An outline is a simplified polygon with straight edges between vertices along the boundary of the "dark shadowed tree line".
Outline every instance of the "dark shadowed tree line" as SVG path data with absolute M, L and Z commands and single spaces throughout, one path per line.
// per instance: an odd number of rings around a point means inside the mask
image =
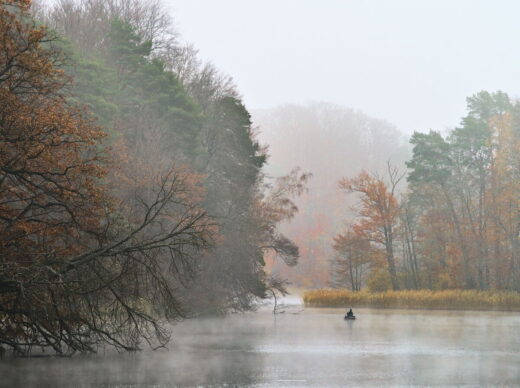
M 171 336 L 166 322 L 193 316 L 251 309 L 255 301 L 273 291 L 285 293 L 285 281 L 270 277 L 264 270 L 264 256 L 269 250 L 293 266 L 299 257 L 298 247 L 277 230 L 278 223 L 292 218 L 297 210 L 290 197 L 304 192 L 307 175 L 296 169 L 287 176 L 267 183 L 262 171 L 267 155 L 256 139 L 249 114 L 230 78 L 221 74 L 214 66 L 200 62 L 193 47 L 180 44 L 168 15 L 157 2 L 138 0 L 59 0 L 49 7 L 31 7 L 31 1 L 1 0 L 0 5 L 0 346 L 22 356 L 47 347 L 56 353 L 93 352 L 107 344 L 122 350 L 136 350 L 147 344 L 153 348 L 164 346 Z

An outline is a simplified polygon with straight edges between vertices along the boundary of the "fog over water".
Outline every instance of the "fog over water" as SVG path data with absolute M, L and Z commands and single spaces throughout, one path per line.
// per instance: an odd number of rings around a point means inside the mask
M 520 386 L 520 2 L 511 0 L 246 0 L 0 0 L 0 388 L 334 387 Z M 349 305 L 356 306 L 356 320 L 343 319 Z
M 435 1 L 398 0 L 392 1 L 369 0 L 365 1 L 259 0 L 251 1 L 229 0 L 216 1 L 194 0 L 167 0 L 184 40 L 195 43 L 202 57 L 210 60 L 235 79 L 249 109 L 269 108 L 285 103 L 305 103 L 311 101 L 328 101 L 359 109 L 371 116 L 388 120 L 404 132 L 440 130 L 457 125 L 465 106 L 465 98 L 481 90 L 506 90 L 513 96 L 520 96 L 519 41 L 512 37 L 520 35 L 520 25 L 517 21 L 520 3 L 510 0 L 488 1 L 483 0 Z
M 120 388 L 124 387 L 155 388 L 186 386 L 318 387 L 323 386 L 516 386 L 520 380 L 520 339 L 520 319 L 517 314 L 494 312 L 463 312 L 354 309 L 358 319 L 353 322 L 342 320 L 343 309 L 306 309 L 302 312 L 301 306 L 291 306 L 282 314 L 275 316 L 266 308 L 257 313 L 183 322 L 174 329 L 175 337 L 169 351 L 147 352 L 114 356 L 79 357 L 64 359 L 13 360 L 0 364 L 0 387 L 37 387 L 42 388 L 85 387 Z

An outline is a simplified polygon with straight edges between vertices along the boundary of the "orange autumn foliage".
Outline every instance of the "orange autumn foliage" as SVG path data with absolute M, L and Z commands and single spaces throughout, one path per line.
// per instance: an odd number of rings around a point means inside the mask
M 0 212 L 0 249 L 4 260 L 29 264 L 35 260 L 54 260 L 62 255 L 74 253 L 99 231 L 99 217 L 104 211 L 104 194 L 97 183 L 105 174 L 102 156 L 97 145 L 104 134 L 80 107 L 70 105 L 63 94 L 63 88 L 69 81 L 57 66 L 63 59 L 58 51 L 53 48 L 53 38 L 48 35 L 43 27 L 36 27 L 9 10 L 20 8 L 21 13 L 30 5 L 28 1 L 2 1 L 0 7 Z
M 394 248 L 395 230 L 400 212 L 399 204 L 395 192 L 397 185 L 402 178 L 396 169 L 388 165 L 389 178 L 391 183 L 389 187 L 381 177 L 375 175 L 371 175 L 366 172 L 361 172 L 358 176 L 349 179 L 347 178 L 340 179 L 339 187 L 348 193 L 356 193 L 360 195 L 360 204 L 355 210 L 360 219 L 352 227 L 354 232 L 368 240 L 374 242 L 383 246 L 385 250 L 387 266 L 392 281 L 392 285 L 395 290 L 399 288 L 397 277 L 396 265 L 394 255 Z
M 204 193 L 198 187 L 199 177 L 185 170 L 156 168 L 142 154 L 128 153 L 125 143 L 115 143 L 110 165 L 101 141 L 105 134 L 84 109 L 71 103 L 66 92 L 70 81 L 60 68 L 64 59 L 51 34 L 31 21 L 28 11 L 29 2 L 0 1 L 0 351 L 10 347 L 17 355 L 29 355 L 34 348 L 43 349 L 49 348 L 57 354 L 68 355 L 78 352 L 95 352 L 102 343 L 124 350 L 138 350 L 142 340 L 151 345 L 163 346 L 169 339 L 169 331 L 161 324 L 166 320 L 178 319 L 184 312 L 178 288 L 192 279 L 205 252 L 213 244 L 214 224 L 198 204 Z

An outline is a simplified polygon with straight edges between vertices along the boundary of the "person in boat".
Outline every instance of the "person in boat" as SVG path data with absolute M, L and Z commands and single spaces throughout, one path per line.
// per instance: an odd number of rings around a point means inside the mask
M 346 315 L 347 318 L 351 318 L 355 316 L 354 315 L 352 309 L 350 308 Z

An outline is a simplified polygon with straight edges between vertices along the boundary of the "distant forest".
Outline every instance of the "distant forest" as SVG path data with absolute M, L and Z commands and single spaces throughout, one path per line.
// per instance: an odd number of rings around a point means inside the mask
M 265 170 L 268 174 L 276 176 L 296 165 L 314 174 L 308 183 L 308 191 L 295 201 L 300 210 L 291 223 L 285 223 L 280 227 L 300 247 L 300 260 L 296 267 L 287 267 L 274 258 L 268 258 L 269 270 L 282 277 L 290 280 L 293 285 L 305 288 L 328 287 L 336 274 L 330 263 L 334 255 L 333 238 L 354 215 L 351 209 L 356 199 L 344 195 L 338 185 L 338 181 L 344 176 L 356 175 L 364 169 L 371 172 L 386 171 L 388 160 L 404 172 L 406 159 L 410 157 L 411 151 L 404 136 L 396 127 L 385 121 L 372 118 L 358 111 L 334 104 L 321 102 L 304 105 L 287 104 L 276 108 L 253 111 L 253 122 L 259 129 L 259 139 L 268 144 L 270 156 Z M 340 282 L 338 286 L 347 285 Z

